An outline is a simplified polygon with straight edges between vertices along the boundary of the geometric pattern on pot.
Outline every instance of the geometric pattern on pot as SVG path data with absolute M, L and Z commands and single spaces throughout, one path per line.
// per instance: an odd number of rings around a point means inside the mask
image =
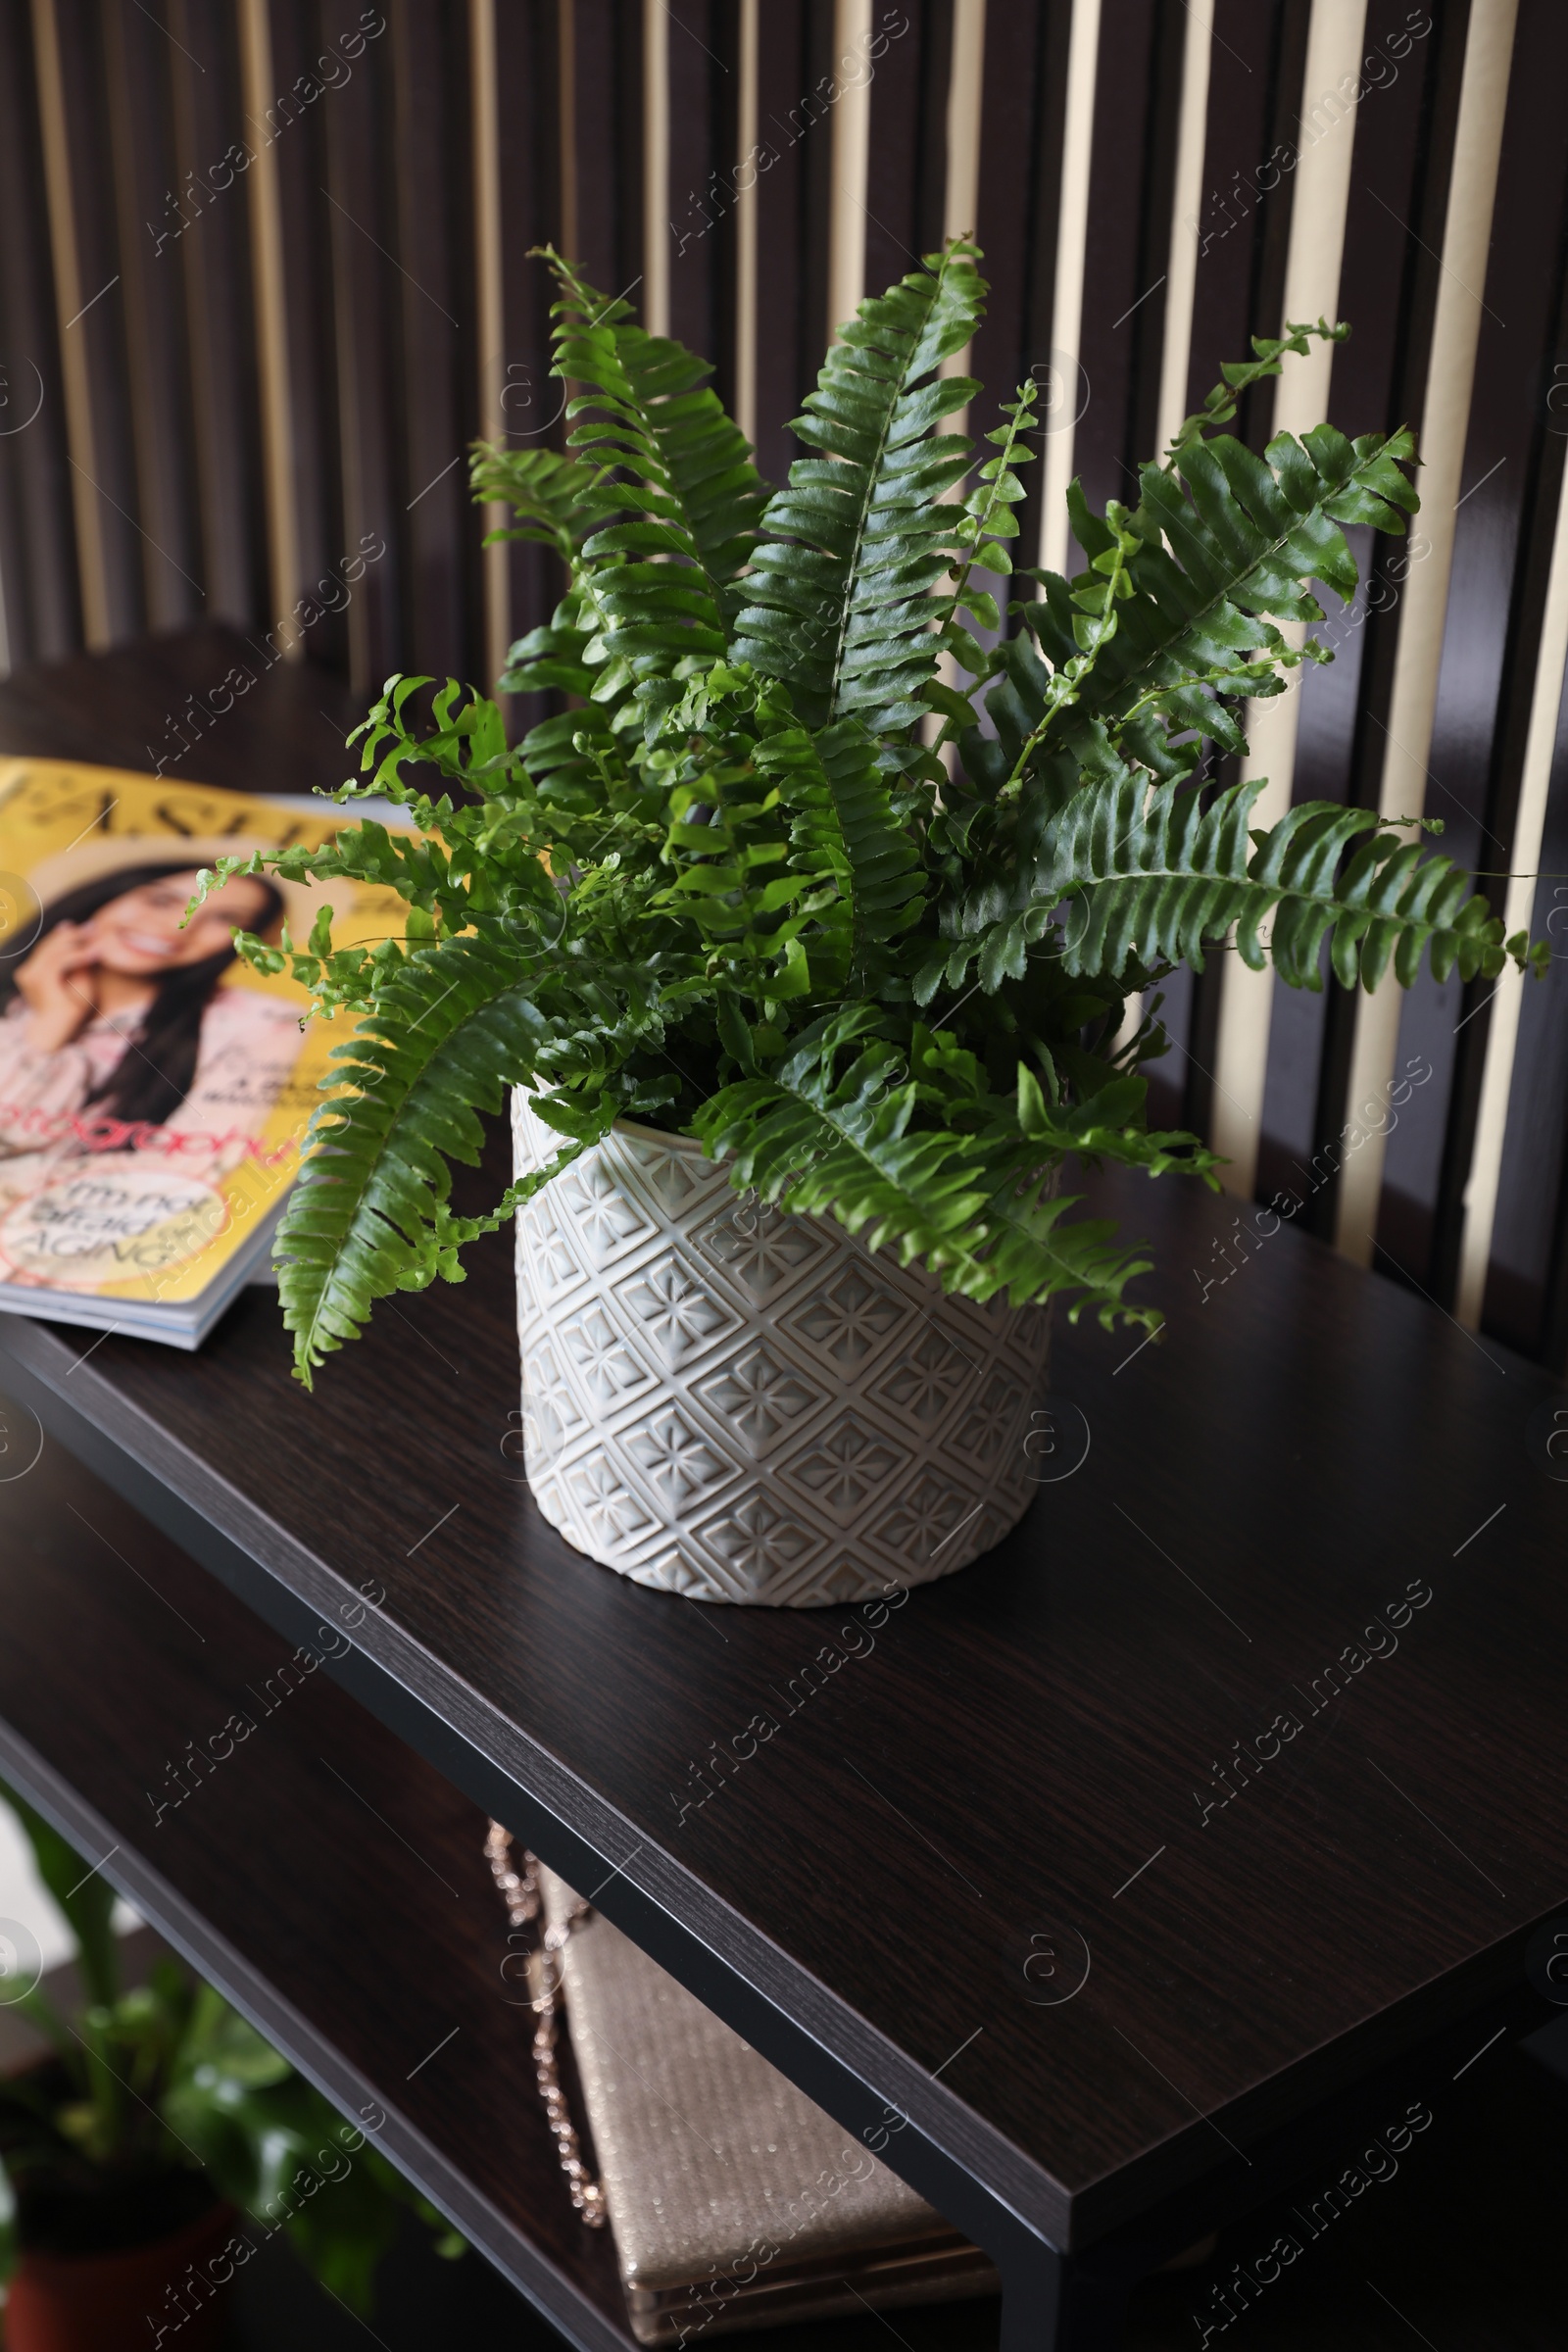
M 826 1218 L 784 1215 L 741 1197 L 697 1143 L 624 1120 L 516 1214 L 516 1260 L 526 1474 L 540 1510 L 578 1551 L 633 1580 L 702 1600 L 804 1607 L 839 1604 L 954 1573 L 992 1547 L 1018 1522 L 1038 1489 L 1024 1446 L 1044 1384 L 1050 1311 L 949 1298 L 923 1267 L 903 1268 Z M 515 1171 L 529 1173 L 560 1147 L 518 1088 L 513 1102 Z

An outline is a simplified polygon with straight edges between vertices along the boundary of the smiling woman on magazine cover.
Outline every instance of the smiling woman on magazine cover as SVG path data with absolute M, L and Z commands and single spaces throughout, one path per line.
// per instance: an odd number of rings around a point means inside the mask
M 191 1173 L 218 1174 L 270 1111 L 299 1057 L 298 1017 L 288 1004 L 249 987 L 220 985 L 235 961 L 232 935 L 236 927 L 265 935 L 275 930 L 284 906 L 278 888 L 263 878 L 236 877 L 216 891 L 188 924 L 183 920 L 199 872 L 191 858 L 155 859 L 143 840 L 121 842 L 115 861 L 45 901 L 30 947 L 0 974 L 0 1202 L 29 1191 L 64 1159 L 87 1153 L 174 1154 Z

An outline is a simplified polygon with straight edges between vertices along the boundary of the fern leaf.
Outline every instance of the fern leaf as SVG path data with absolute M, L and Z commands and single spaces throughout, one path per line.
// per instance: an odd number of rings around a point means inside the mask
M 791 843 L 830 873 L 851 930 L 846 971 L 863 982 L 872 966 L 875 952 L 918 920 L 925 902 L 926 880 L 918 849 L 895 815 L 887 783 L 877 763 L 876 746 L 858 722 L 844 721 L 811 737 L 801 727 L 783 731 L 760 742 L 756 753 L 758 768 L 776 781 L 783 803 L 797 813 Z
M 1278 435 L 1262 460 L 1227 435 L 1181 446 L 1171 470 L 1145 466 L 1126 571 L 1132 593 L 1117 608 L 1117 632 L 1075 701 L 1055 714 L 1048 739 L 1032 752 L 1037 821 L 1046 821 L 1085 773 L 1102 772 L 1121 752 L 1166 782 L 1190 773 L 1206 734 L 1224 751 L 1245 752 L 1246 735 L 1221 698 L 1282 692 L 1280 670 L 1300 661 L 1273 622 L 1323 618 L 1307 583 L 1319 579 L 1348 601 L 1358 577 L 1343 526 L 1363 521 L 1396 532 L 1418 501 L 1401 467 L 1415 454 L 1408 432 L 1350 441 L 1322 426 L 1303 436 Z M 972 728 L 960 738 L 965 770 L 982 789 L 999 793 L 1046 712 L 1054 676 L 1079 652 L 1074 589 L 1057 575 L 1037 573 L 1042 598 L 1012 608 L 1025 626 L 999 656 L 1004 680 L 986 700 L 997 741 Z M 1074 528 L 1092 563 L 1115 547 L 1116 529 L 1090 512 L 1074 485 Z
M 1014 1305 L 1066 1294 L 1073 1316 L 1093 1302 L 1102 1321 L 1158 1322 L 1157 1311 L 1125 1302 L 1124 1286 L 1150 1263 L 1114 1240 L 1114 1228 L 1102 1222 L 1067 1219 L 1076 1198 L 1054 1197 L 1040 1146 L 1004 1131 L 1000 1152 L 992 1135 L 910 1128 L 919 1091 L 904 1053 L 879 1034 L 882 1016 L 862 1002 L 811 1024 L 774 1075 L 742 1079 L 706 1102 L 693 1124 L 711 1155 L 732 1157 L 731 1182 L 794 1212 L 831 1214 L 874 1249 L 889 1248 L 905 1266 L 920 1259 L 948 1291 L 983 1301 L 1004 1291 Z
M 1376 812 L 1328 803 L 1301 804 L 1266 832 L 1250 832 L 1248 820 L 1265 780 L 1235 784 L 1206 799 L 1201 787 L 1173 783 L 1151 790 L 1141 771 L 1084 785 L 1046 827 L 1035 863 L 1020 870 L 1009 896 L 993 887 L 973 893 L 956 914 L 956 948 L 945 962 L 929 962 L 916 987 L 917 1000 L 928 1001 L 945 977 L 952 986 L 977 956 L 983 989 L 1023 977 L 1029 947 L 1042 939 L 1064 901 L 1071 902 L 1061 940 L 1062 967 L 1069 975 L 1107 975 L 1183 960 L 1201 971 L 1204 948 L 1234 932 L 1237 952 L 1251 969 L 1272 965 L 1290 986 L 1321 990 L 1320 952 L 1326 939 L 1334 974 L 1346 986 L 1377 987 L 1393 959 L 1396 977 L 1408 987 L 1428 954 L 1435 976 L 1494 977 L 1509 954 L 1501 923 L 1453 861 L 1389 832 Z M 1265 948 L 1258 931 L 1270 916 L 1273 935 Z
M 564 290 L 557 311 L 556 372 L 583 388 L 568 404 L 569 447 L 619 472 L 618 501 L 631 519 L 611 524 L 585 540 L 583 554 L 606 623 L 605 652 L 612 662 L 649 657 L 662 674 L 682 655 L 724 652 L 727 625 L 737 600 L 734 582 L 750 558 L 768 490 L 752 462 L 750 447 L 707 384 L 712 368 L 671 339 L 654 336 L 634 321 L 625 301 L 606 301 L 550 248 L 543 249 Z
M 476 499 L 511 506 L 516 518 L 514 525 L 489 532 L 484 543 L 517 540 L 549 546 L 568 564 L 586 537 L 622 505 L 619 497 L 605 484 L 603 470 L 544 448 L 517 450 L 482 443 L 475 445 L 469 467 L 470 492 Z
M 550 1028 L 518 974 L 516 955 L 470 935 L 445 943 L 382 982 L 377 1006 L 351 1042 L 335 1050 L 330 1085 L 352 1091 L 334 1093 L 312 1121 L 307 1156 L 276 1237 L 279 1288 L 286 1325 L 295 1337 L 296 1372 L 308 1387 L 324 1354 L 358 1335 L 375 1298 L 399 1289 L 423 1289 L 437 1274 L 462 1278 L 442 1232 L 452 1159 L 477 1165 L 482 1138 L 478 1111 L 499 1112 L 508 1085 L 532 1078 Z M 538 1181 L 544 1182 L 583 1147 L 575 1140 Z
M 856 715 L 874 736 L 895 735 L 914 727 L 924 715 L 923 688 L 935 674 L 934 593 L 948 566 L 962 512 L 940 502 L 968 467 L 969 442 L 934 431 L 941 419 L 966 404 L 980 388 L 968 378 L 936 376 L 938 365 L 967 343 L 981 315 L 984 285 L 975 269 L 976 248 L 959 240 L 879 298 L 865 301 L 831 352 L 793 430 L 823 456 L 795 463 L 788 486 L 766 508 L 733 645 L 734 656 L 786 682 L 802 718 L 813 728 Z

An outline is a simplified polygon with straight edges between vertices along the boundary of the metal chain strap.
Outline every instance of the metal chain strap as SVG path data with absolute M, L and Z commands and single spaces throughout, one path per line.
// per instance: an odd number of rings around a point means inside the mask
M 536 2020 L 532 2047 L 537 2084 L 573 2204 L 589 2228 L 603 2228 L 606 2218 L 604 2191 L 582 2160 L 580 2142 L 560 2079 L 558 2044 L 560 2014 L 560 1956 L 574 1924 L 587 1915 L 589 1905 L 580 1898 L 566 1922 L 546 1930 L 538 1945 L 533 2007 Z M 507 1910 L 511 1930 L 530 1929 L 538 1922 L 542 1907 L 538 1861 L 529 1851 L 522 1852 L 520 1872 L 512 1865 L 512 1834 L 495 1820 L 490 1821 L 484 1848 L 494 1882 Z

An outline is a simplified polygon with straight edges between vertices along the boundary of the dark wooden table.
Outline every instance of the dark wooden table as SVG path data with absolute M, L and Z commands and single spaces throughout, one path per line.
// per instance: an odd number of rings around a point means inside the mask
M 480 1808 L 496 1813 L 997 2259 L 1006 2352 L 1109 2340 L 1131 2278 L 1334 2151 L 1400 2083 L 1551 2015 L 1526 1973 L 1531 1932 L 1568 1900 L 1568 1751 L 1560 1733 L 1568 1633 L 1568 1494 L 1545 1448 L 1561 1395 L 1545 1376 L 1270 1217 L 1189 1187 L 1102 1178 L 1096 1196 L 1156 1244 L 1162 1344 L 1060 1327 L 1053 1373 L 1058 1448 L 1028 1520 L 990 1560 L 907 1597 L 872 1636 L 847 1612 L 723 1611 L 646 1592 L 583 1561 L 539 1518 L 520 1476 L 513 1284 L 504 1237 L 474 1251 L 466 1284 L 401 1300 L 305 1395 L 291 1381 L 274 1300 L 250 1294 L 196 1358 L 11 1318 L 0 1323 L 0 1382 L 44 1437 L 38 1469 L 0 1490 L 7 1539 L 1 1754 L 74 1828 L 122 1848 L 110 1872 L 199 1955 L 339 2097 L 382 2100 L 391 2147 L 579 2343 L 624 2344 L 611 2285 L 566 2228 L 526 2100 L 467 2058 L 496 2042 L 474 1987 L 488 1926 L 473 1852 Z M 265 1675 L 279 1639 L 342 1654 L 182 1807 L 156 1816 L 169 1763 L 207 1735 L 230 1650 Z M 398 2078 L 457 2024 L 458 2039 L 404 2088 Z M 105 1483 L 84 1501 L 62 1447 Z M 778 1728 L 737 1763 L 755 1717 Z

